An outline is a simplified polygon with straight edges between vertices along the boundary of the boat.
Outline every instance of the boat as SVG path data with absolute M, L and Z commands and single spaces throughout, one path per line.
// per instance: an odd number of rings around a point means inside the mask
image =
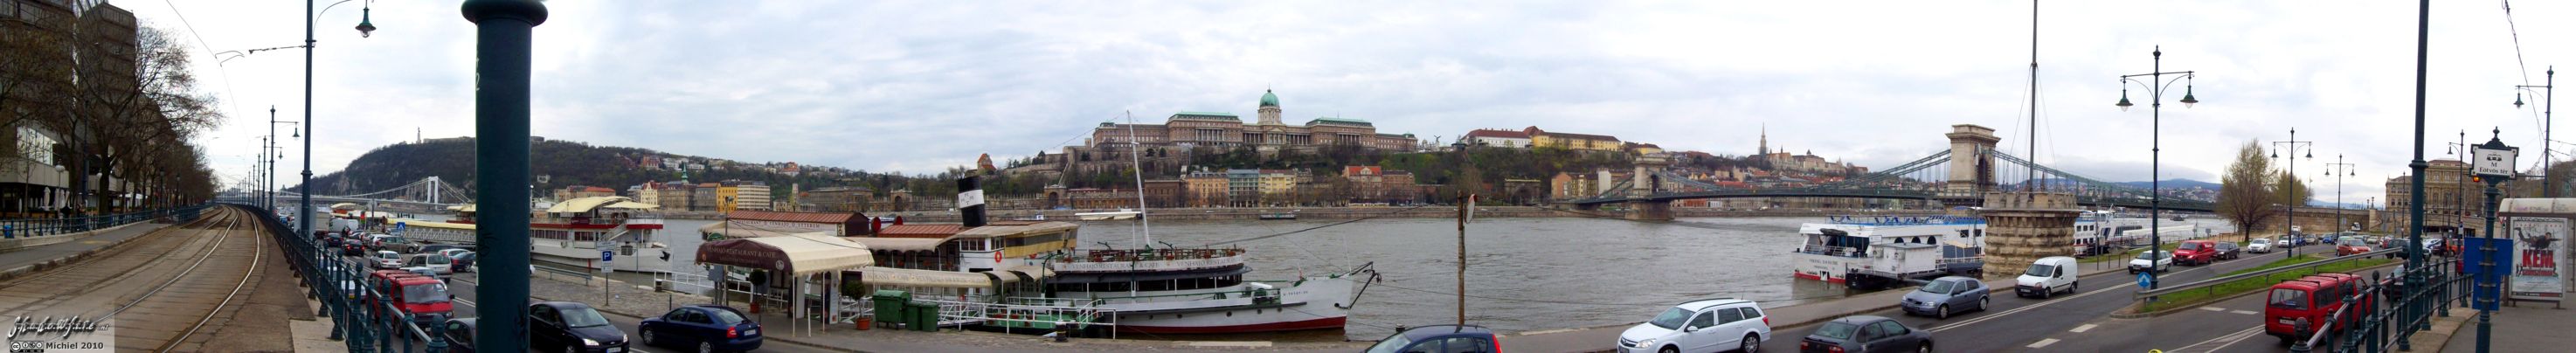
M 622 195 L 578 198 L 551 203 L 530 218 L 529 231 L 531 260 L 592 270 L 606 269 L 631 272 L 660 273 L 671 271 L 670 253 L 667 245 L 653 240 L 663 223 L 657 212 L 658 206 L 637 202 Z M 476 243 L 475 235 L 474 210 L 469 204 L 450 208 L 458 213 L 456 218 L 445 222 L 416 219 L 394 219 L 390 226 L 404 237 L 429 243 L 472 245 Z
M 1799 231 L 1806 243 L 1792 251 L 1793 275 L 1798 278 L 1845 284 L 1855 288 L 1874 288 L 1901 283 L 1907 279 L 1946 274 L 1964 274 L 1981 271 L 1985 221 L 1974 217 L 1872 217 L 1838 216 L 1825 223 L 1803 223 Z
M 1377 276 L 1370 263 L 1347 271 L 1298 277 L 1292 280 L 1261 281 L 1245 279 L 1244 275 L 1252 271 L 1243 248 L 1139 248 L 1135 249 L 1095 249 L 1051 260 L 1047 265 L 1057 276 L 1047 284 L 1048 299 L 1069 305 L 1080 304 L 1116 310 L 1115 328 L 1121 332 L 1157 334 L 1197 334 L 1265 332 L 1343 328 L 1361 290 Z
M 1378 278 L 1371 262 L 1343 272 L 1299 276 L 1294 279 L 1267 281 L 1245 279 L 1252 270 L 1244 248 L 1214 248 L 1152 247 L 1150 220 L 1139 219 L 1136 245 L 1126 248 L 1095 248 L 1049 259 L 1044 265 L 1057 276 L 1046 284 L 1047 299 L 1063 305 L 1080 305 L 1114 309 L 1116 331 L 1153 334 L 1201 334 L 1267 332 L 1342 328 L 1360 293 Z M 1143 189 L 1141 167 L 1133 165 L 1138 158 L 1131 156 L 1131 167 L 1138 168 L 1138 189 Z M 1140 192 L 1137 205 L 1147 204 Z
M 1129 209 L 1122 209 L 1118 211 L 1077 213 L 1075 214 L 1080 220 L 1087 221 L 1121 220 L 1136 219 L 1142 216 L 1142 212 Z
M 1260 220 L 1294 220 L 1298 219 L 1298 215 L 1295 213 L 1266 213 L 1258 216 Z

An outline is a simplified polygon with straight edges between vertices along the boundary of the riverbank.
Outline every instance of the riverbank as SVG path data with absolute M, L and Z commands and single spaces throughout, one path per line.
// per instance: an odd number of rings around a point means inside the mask
M 1369 218 L 1457 218 L 1457 207 L 1449 205 L 1390 207 L 1277 207 L 1255 208 L 1181 208 L 1144 210 L 1155 220 L 1184 221 L 1217 220 L 1261 220 L 1263 215 L 1294 214 L 1294 219 L 1313 220 L 1339 220 Z M 1853 215 L 1892 216 L 1914 216 L 1937 215 L 1939 211 L 1927 210 L 1805 209 L 1741 210 L 1706 208 L 1676 208 L 1672 210 L 1676 217 L 1695 218 L 1724 217 L 1807 217 Z M 1479 218 L 1621 218 L 1625 212 L 1608 210 L 1578 210 L 1565 208 L 1522 206 L 1481 206 L 1476 209 L 1475 216 Z M 989 215 L 995 219 L 1027 219 L 1042 215 L 1045 220 L 1068 221 L 1079 220 L 1077 213 L 1118 211 L 1114 210 L 994 210 Z M 948 210 L 923 211 L 863 212 L 871 216 L 901 216 L 909 221 L 930 222 L 956 222 L 960 218 Z M 675 219 L 718 220 L 723 215 L 713 212 L 684 211 L 666 213 L 663 217 Z

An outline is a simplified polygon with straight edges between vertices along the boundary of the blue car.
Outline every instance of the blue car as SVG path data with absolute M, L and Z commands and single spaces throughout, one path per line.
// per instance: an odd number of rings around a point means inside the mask
M 1365 351 L 1367 353 L 1446 352 L 1473 353 L 1490 353 L 1499 352 L 1499 340 L 1491 329 L 1472 325 L 1433 325 L 1402 330 L 1382 340 Z
M 719 305 L 692 305 L 674 309 L 662 316 L 644 319 L 640 326 L 643 344 L 650 346 L 678 345 L 692 348 L 696 351 L 746 351 L 759 348 L 762 344 L 761 326 L 733 308 Z

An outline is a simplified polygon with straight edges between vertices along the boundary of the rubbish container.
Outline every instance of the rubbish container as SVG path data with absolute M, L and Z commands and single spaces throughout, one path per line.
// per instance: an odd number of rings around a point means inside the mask
M 889 325 L 899 325 L 911 322 L 906 314 L 906 303 L 910 302 L 910 295 L 907 291 L 895 290 L 878 290 L 873 293 L 871 300 L 874 311 L 875 321 Z
M 913 318 L 913 326 L 917 331 L 934 332 L 938 330 L 939 314 L 939 307 L 937 303 L 916 302 L 911 303 Z

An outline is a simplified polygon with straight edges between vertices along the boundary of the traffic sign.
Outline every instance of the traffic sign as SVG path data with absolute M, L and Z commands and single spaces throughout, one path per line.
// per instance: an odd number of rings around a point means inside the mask
M 602 250 L 600 258 L 603 262 L 612 260 L 614 255 L 613 251 L 606 250 Z
M 2510 274 L 2515 259 L 2508 255 L 2514 250 L 2514 240 L 2509 238 L 2467 238 L 2463 245 L 2464 270 L 2472 277 L 2472 308 L 2479 310 L 2498 310 L 2503 294 L 2503 284 Z
M 2141 288 L 2146 288 L 2151 287 L 2154 282 L 2152 276 L 2151 272 L 2139 272 L 2137 278 L 2137 286 Z

